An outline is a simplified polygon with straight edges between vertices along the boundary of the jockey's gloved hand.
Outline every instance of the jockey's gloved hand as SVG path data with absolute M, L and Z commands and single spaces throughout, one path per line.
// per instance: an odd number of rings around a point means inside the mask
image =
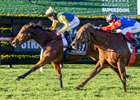
M 62 34 L 63 33 L 59 31 L 59 32 L 56 33 L 57 35 L 58 36 Z
M 97 26 L 94 26 L 92 27 L 96 30 L 100 30 L 101 28 Z

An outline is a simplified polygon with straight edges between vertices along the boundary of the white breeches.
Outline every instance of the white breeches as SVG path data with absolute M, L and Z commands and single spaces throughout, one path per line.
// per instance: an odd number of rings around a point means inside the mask
M 68 31 L 76 27 L 80 24 L 80 20 L 75 16 L 73 20 L 70 22 L 69 21 L 70 27 L 67 31 Z
M 125 35 L 126 35 L 127 32 L 134 33 L 140 32 L 140 23 L 138 22 L 136 22 L 134 26 L 128 27 L 120 31 Z
M 80 20 L 75 16 L 73 20 L 70 22 L 69 23 L 70 27 L 66 30 L 68 31 L 71 30 L 76 27 L 80 24 Z M 65 26 L 64 25 L 64 27 L 65 27 Z M 63 27 L 62 26 L 62 28 L 63 28 Z
M 70 22 L 69 21 L 70 26 L 69 29 L 66 30 L 68 31 L 76 27 L 80 24 L 80 20 L 75 16 L 73 20 Z M 61 35 L 63 39 L 62 39 L 64 47 L 65 46 L 69 45 L 68 44 L 65 38 L 64 39 L 64 34 L 61 34 Z

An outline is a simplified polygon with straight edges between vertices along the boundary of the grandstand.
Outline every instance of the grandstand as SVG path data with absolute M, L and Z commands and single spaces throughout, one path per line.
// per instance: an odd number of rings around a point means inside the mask
M 137 0 L 38 0 L 35 2 L 36 0 L 0 0 L 0 14 L 40 14 L 44 15 L 45 12 L 48 7 L 51 6 L 55 8 L 58 12 L 69 12 L 73 13 L 77 15 L 84 16 L 98 16 L 105 15 L 110 12 L 114 12 L 119 14 L 120 15 L 136 15 L 137 11 Z

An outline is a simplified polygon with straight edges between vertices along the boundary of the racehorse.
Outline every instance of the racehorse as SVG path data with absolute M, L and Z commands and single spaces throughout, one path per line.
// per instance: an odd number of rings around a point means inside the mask
M 105 64 L 107 63 L 111 66 L 109 67 L 114 70 L 118 75 L 123 84 L 123 88 L 124 92 L 127 92 L 126 85 L 126 73 L 125 66 L 127 65 L 131 54 L 128 48 L 127 43 L 128 42 L 124 41 L 120 34 L 114 34 L 110 32 L 106 32 L 99 30 L 94 29 L 92 24 L 91 23 L 87 23 L 81 27 L 76 35 L 76 36 L 71 45 L 74 49 L 76 47 L 77 43 L 89 43 L 87 42 L 92 41 L 92 43 L 96 45 L 99 51 L 99 60 L 96 65 L 94 70 L 91 73 L 88 78 L 85 79 L 81 84 L 76 87 L 77 89 L 81 89 L 88 81 L 99 73 L 102 69 L 106 68 Z M 136 57 L 135 64 L 140 64 L 140 55 L 139 53 Z
M 62 80 L 62 76 L 60 66 L 61 63 L 62 65 L 63 53 L 63 45 L 61 36 L 57 36 L 55 31 L 48 30 L 44 30 L 40 25 L 33 23 L 28 23 L 30 24 L 25 24 L 21 29 L 17 35 L 12 42 L 12 46 L 16 47 L 21 44 L 31 39 L 34 39 L 39 45 L 45 49 L 43 55 L 42 59 L 41 59 L 28 71 L 22 75 L 19 76 L 15 79 L 18 80 L 23 79 L 31 73 L 38 69 L 46 64 L 47 64 L 51 63 L 53 66 L 58 76 L 60 83 L 60 88 L 64 87 L 63 86 Z M 97 55 L 99 54 L 98 51 L 92 43 L 88 43 L 88 46 L 87 51 L 85 55 L 78 55 L 68 54 L 67 58 L 66 59 L 67 62 L 72 62 L 80 59 L 85 56 L 90 56 L 92 59 L 97 61 L 99 56 Z

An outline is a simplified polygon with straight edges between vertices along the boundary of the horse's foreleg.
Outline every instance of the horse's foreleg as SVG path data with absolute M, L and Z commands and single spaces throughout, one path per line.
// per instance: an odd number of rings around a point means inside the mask
M 89 76 L 89 77 L 84 80 L 81 84 L 76 87 L 76 89 L 80 90 L 83 86 L 84 88 L 84 86 L 89 80 L 95 76 L 104 68 L 106 67 L 101 66 L 99 61 L 98 61 L 94 69 Z
M 18 80 L 23 79 L 28 75 L 34 71 L 35 69 L 34 68 L 36 67 L 32 67 L 31 69 L 22 75 L 19 76 L 15 79 Z
M 60 88 L 63 88 L 62 76 L 61 71 L 60 64 L 57 64 L 52 62 L 52 64 L 58 76 L 60 84 Z
M 45 57 L 42 58 L 42 59 L 38 61 L 39 62 L 28 71 L 22 75 L 17 77 L 16 80 L 18 80 L 23 79 L 31 73 L 35 71 L 44 65 L 51 62 L 50 60 Z
M 122 64 L 124 63 L 120 61 L 124 61 L 120 59 L 119 60 L 117 63 L 118 68 L 121 79 L 121 80 L 123 84 L 124 93 L 125 92 L 127 92 L 126 87 L 126 75 L 125 66 L 124 65 L 126 64 Z

